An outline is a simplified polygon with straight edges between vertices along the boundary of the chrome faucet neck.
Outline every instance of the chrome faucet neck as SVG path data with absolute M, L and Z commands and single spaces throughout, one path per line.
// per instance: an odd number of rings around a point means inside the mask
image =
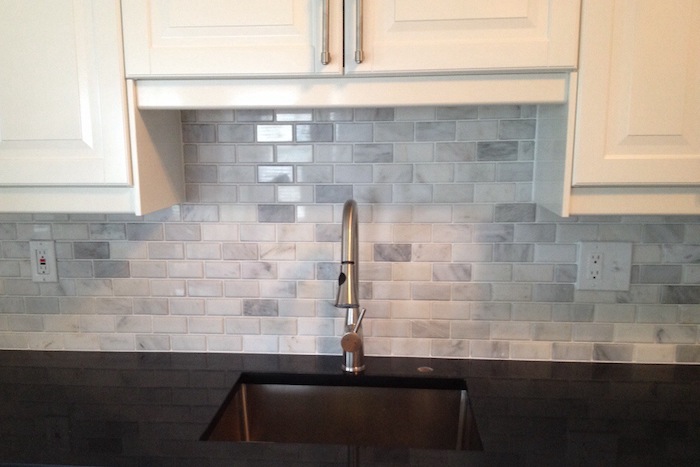
M 364 310 L 360 314 L 359 295 L 359 277 L 358 273 L 359 261 L 359 252 L 357 206 L 356 202 L 352 199 L 345 202 L 343 210 L 341 238 L 341 267 L 338 282 L 338 291 L 335 306 L 346 309 L 345 331 L 340 343 L 343 350 L 343 370 L 347 372 L 358 373 L 364 370 L 364 354 L 361 327 L 361 321 L 364 314 Z

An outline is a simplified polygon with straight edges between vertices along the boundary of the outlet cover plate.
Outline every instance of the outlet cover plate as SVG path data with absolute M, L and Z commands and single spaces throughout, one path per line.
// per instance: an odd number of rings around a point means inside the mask
M 577 290 L 621 291 L 628 291 L 630 287 L 632 252 L 632 244 L 628 242 L 580 242 L 578 246 L 578 263 Z M 593 272 L 591 268 L 597 268 Z
M 33 282 L 57 282 L 58 280 L 56 255 L 55 250 L 55 245 L 53 241 L 30 241 L 30 262 Z

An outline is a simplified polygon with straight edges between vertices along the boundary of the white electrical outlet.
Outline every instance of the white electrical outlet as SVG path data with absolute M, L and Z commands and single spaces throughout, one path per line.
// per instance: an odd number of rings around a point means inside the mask
M 55 245 L 53 241 L 30 241 L 30 256 L 32 279 L 35 282 L 58 282 L 56 254 L 55 253 Z
M 588 255 L 584 258 L 586 262 L 586 276 L 589 281 L 596 281 L 600 280 L 602 271 L 602 266 L 603 256 L 601 252 L 595 252 Z
M 578 271 L 577 290 L 594 290 L 625 291 L 629 290 L 630 284 L 632 248 L 631 242 L 580 242 L 579 246 Z

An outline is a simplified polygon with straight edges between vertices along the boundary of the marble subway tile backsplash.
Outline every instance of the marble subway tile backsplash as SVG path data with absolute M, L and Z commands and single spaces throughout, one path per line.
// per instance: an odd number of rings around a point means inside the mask
M 332 306 L 339 267 L 340 214 L 345 200 L 353 197 L 359 204 L 362 303 L 368 309 L 364 327 L 367 354 L 501 359 L 700 363 L 700 218 L 616 216 L 561 219 L 532 203 L 533 158 L 537 120 L 537 106 L 470 106 L 452 107 L 265 110 L 199 110 L 182 112 L 187 203 L 149 215 L 0 215 L 0 349 L 17 349 L 340 354 L 342 313 Z M 625 241 L 633 244 L 632 287 L 626 292 L 576 291 L 578 241 Z M 60 282 L 41 284 L 31 282 L 28 241 L 36 239 L 56 241 Z

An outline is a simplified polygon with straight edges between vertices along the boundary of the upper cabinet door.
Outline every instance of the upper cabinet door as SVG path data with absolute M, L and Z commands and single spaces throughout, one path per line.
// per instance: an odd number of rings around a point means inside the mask
M 126 72 L 128 77 L 151 77 L 204 76 L 213 77 L 302 75 L 311 73 L 342 74 L 342 0 L 329 0 L 327 16 L 324 0 L 269 0 L 241 1 L 219 0 L 122 0 Z M 325 66 L 322 62 L 324 43 L 327 43 L 330 60 Z
M 0 0 L 0 185 L 128 184 L 131 180 L 126 115 L 125 85 L 122 62 L 120 11 L 118 1 L 60 0 Z
M 393 73 L 412 72 L 435 73 L 450 71 L 527 70 L 573 69 L 577 64 L 580 0 L 504 0 L 494 1 L 472 0 L 363 0 L 346 0 L 345 24 L 346 30 L 346 73 Z M 363 51 L 363 61 L 358 65 L 354 60 L 359 41 Z M 362 25 L 356 23 L 360 3 L 362 7 Z M 358 30 L 363 31 L 358 42 Z
M 585 1 L 582 16 L 582 34 L 574 157 L 573 186 L 667 185 L 700 184 L 700 0 L 634 0 L 601 1 Z

